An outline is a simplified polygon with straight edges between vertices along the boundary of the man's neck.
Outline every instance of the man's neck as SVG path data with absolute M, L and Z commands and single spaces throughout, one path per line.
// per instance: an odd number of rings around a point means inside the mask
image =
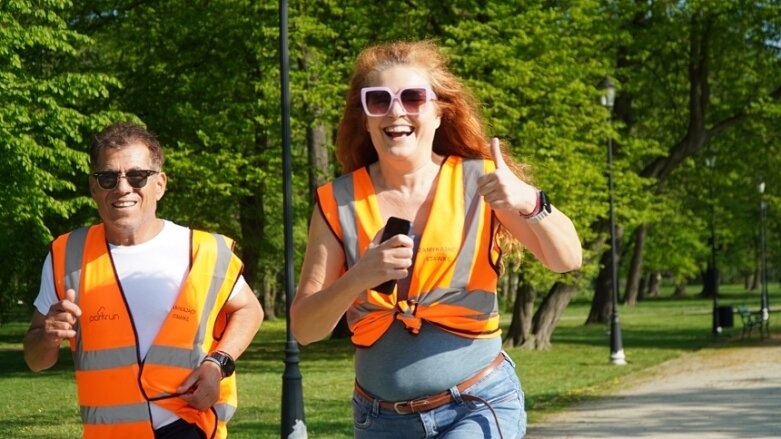
M 138 245 L 148 241 L 154 238 L 163 230 L 165 222 L 159 218 L 155 218 L 140 228 L 131 230 L 119 229 L 112 229 L 106 224 L 106 239 L 110 244 L 118 246 L 129 246 Z

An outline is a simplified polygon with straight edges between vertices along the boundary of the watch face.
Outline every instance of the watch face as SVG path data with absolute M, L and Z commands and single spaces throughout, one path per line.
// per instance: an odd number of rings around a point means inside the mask
M 219 361 L 220 366 L 222 370 L 223 377 L 227 377 L 232 375 L 235 370 L 235 363 L 233 359 L 228 355 L 221 352 L 213 352 L 209 356 Z
M 551 207 L 550 202 L 547 195 L 544 191 L 540 191 L 540 200 L 542 208 L 541 210 L 546 211 L 550 213 L 551 211 Z

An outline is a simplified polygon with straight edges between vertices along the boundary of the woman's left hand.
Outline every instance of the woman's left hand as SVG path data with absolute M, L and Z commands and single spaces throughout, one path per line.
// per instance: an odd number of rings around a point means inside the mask
M 537 201 L 537 189 L 521 180 L 512 171 L 504 161 L 499 144 L 498 138 L 493 138 L 491 145 L 491 155 L 496 167 L 495 171 L 478 177 L 478 190 L 488 204 L 495 210 L 513 210 L 525 215 L 530 214 L 535 209 Z

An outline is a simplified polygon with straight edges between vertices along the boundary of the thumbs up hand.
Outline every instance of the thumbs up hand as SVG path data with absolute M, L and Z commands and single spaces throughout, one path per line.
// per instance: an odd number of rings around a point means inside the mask
M 487 203 L 495 210 L 513 210 L 525 215 L 530 213 L 535 209 L 537 201 L 537 189 L 519 179 L 506 164 L 502 155 L 498 138 L 493 138 L 491 145 L 491 154 L 496 167 L 495 171 L 478 177 L 478 191 Z
M 52 305 L 45 317 L 44 328 L 45 332 L 52 341 L 52 343 L 58 345 L 63 339 L 75 337 L 76 335 L 75 327 L 82 312 L 78 305 L 75 302 L 75 291 L 72 289 L 68 289 L 64 299 Z

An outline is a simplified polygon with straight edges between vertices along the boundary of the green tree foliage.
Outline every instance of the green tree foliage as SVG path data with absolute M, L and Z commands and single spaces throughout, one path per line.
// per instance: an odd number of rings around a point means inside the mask
M 676 3 L 617 2 L 627 12 L 625 23 L 631 30 L 632 39 L 621 46 L 616 74 L 621 80 L 624 107 L 616 109 L 624 125 L 620 153 L 630 161 L 633 172 L 654 182 L 650 189 L 652 203 L 643 206 L 631 202 L 621 211 L 633 210 L 647 213 L 633 217 L 624 216 L 626 230 L 635 230 L 640 226 L 651 226 L 647 248 L 652 269 L 665 272 L 681 281 L 697 277 L 708 265 L 711 213 L 713 208 L 717 247 L 722 256 L 718 264 L 731 278 L 756 266 L 755 252 L 759 204 L 756 183 L 760 177 L 777 184 L 779 148 L 777 135 L 781 64 L 779 57 L 781 34 L 781 10 L 777 2 L 719 2 L 699 1 Z M 626 142 L 641 138 L 649 147 L 645 154 L 629 153 L 625 148 Z M 715 158 L 715 168 L 706 169 L 705 157 Z M 627 246 L 631 247 L 632 234 L 627 234 Z
M 85 73 L 78 65 L 79 56 L 92 42 L 89 38 L 68 28 L 63 16 L 71 2 L 62 0 L 34 1 L 8 0 L 0 3 L 0 150 L 0 177 L 3 189 L 0 193 L 0 267 L 0 313 L 17 300 L 27 300 L 34 296 L 39 279 L 40 267 L 48 243 L 56 233 L 63 231 L 62 225 L 76 223 L 90 201 L 85 195 L 87 164 L 85 134 L 93 131 L 116 115 L 106 111 L 91 113 L 85 110 L 91 103 L 105 100 L 117 82 L 109 74 Z

